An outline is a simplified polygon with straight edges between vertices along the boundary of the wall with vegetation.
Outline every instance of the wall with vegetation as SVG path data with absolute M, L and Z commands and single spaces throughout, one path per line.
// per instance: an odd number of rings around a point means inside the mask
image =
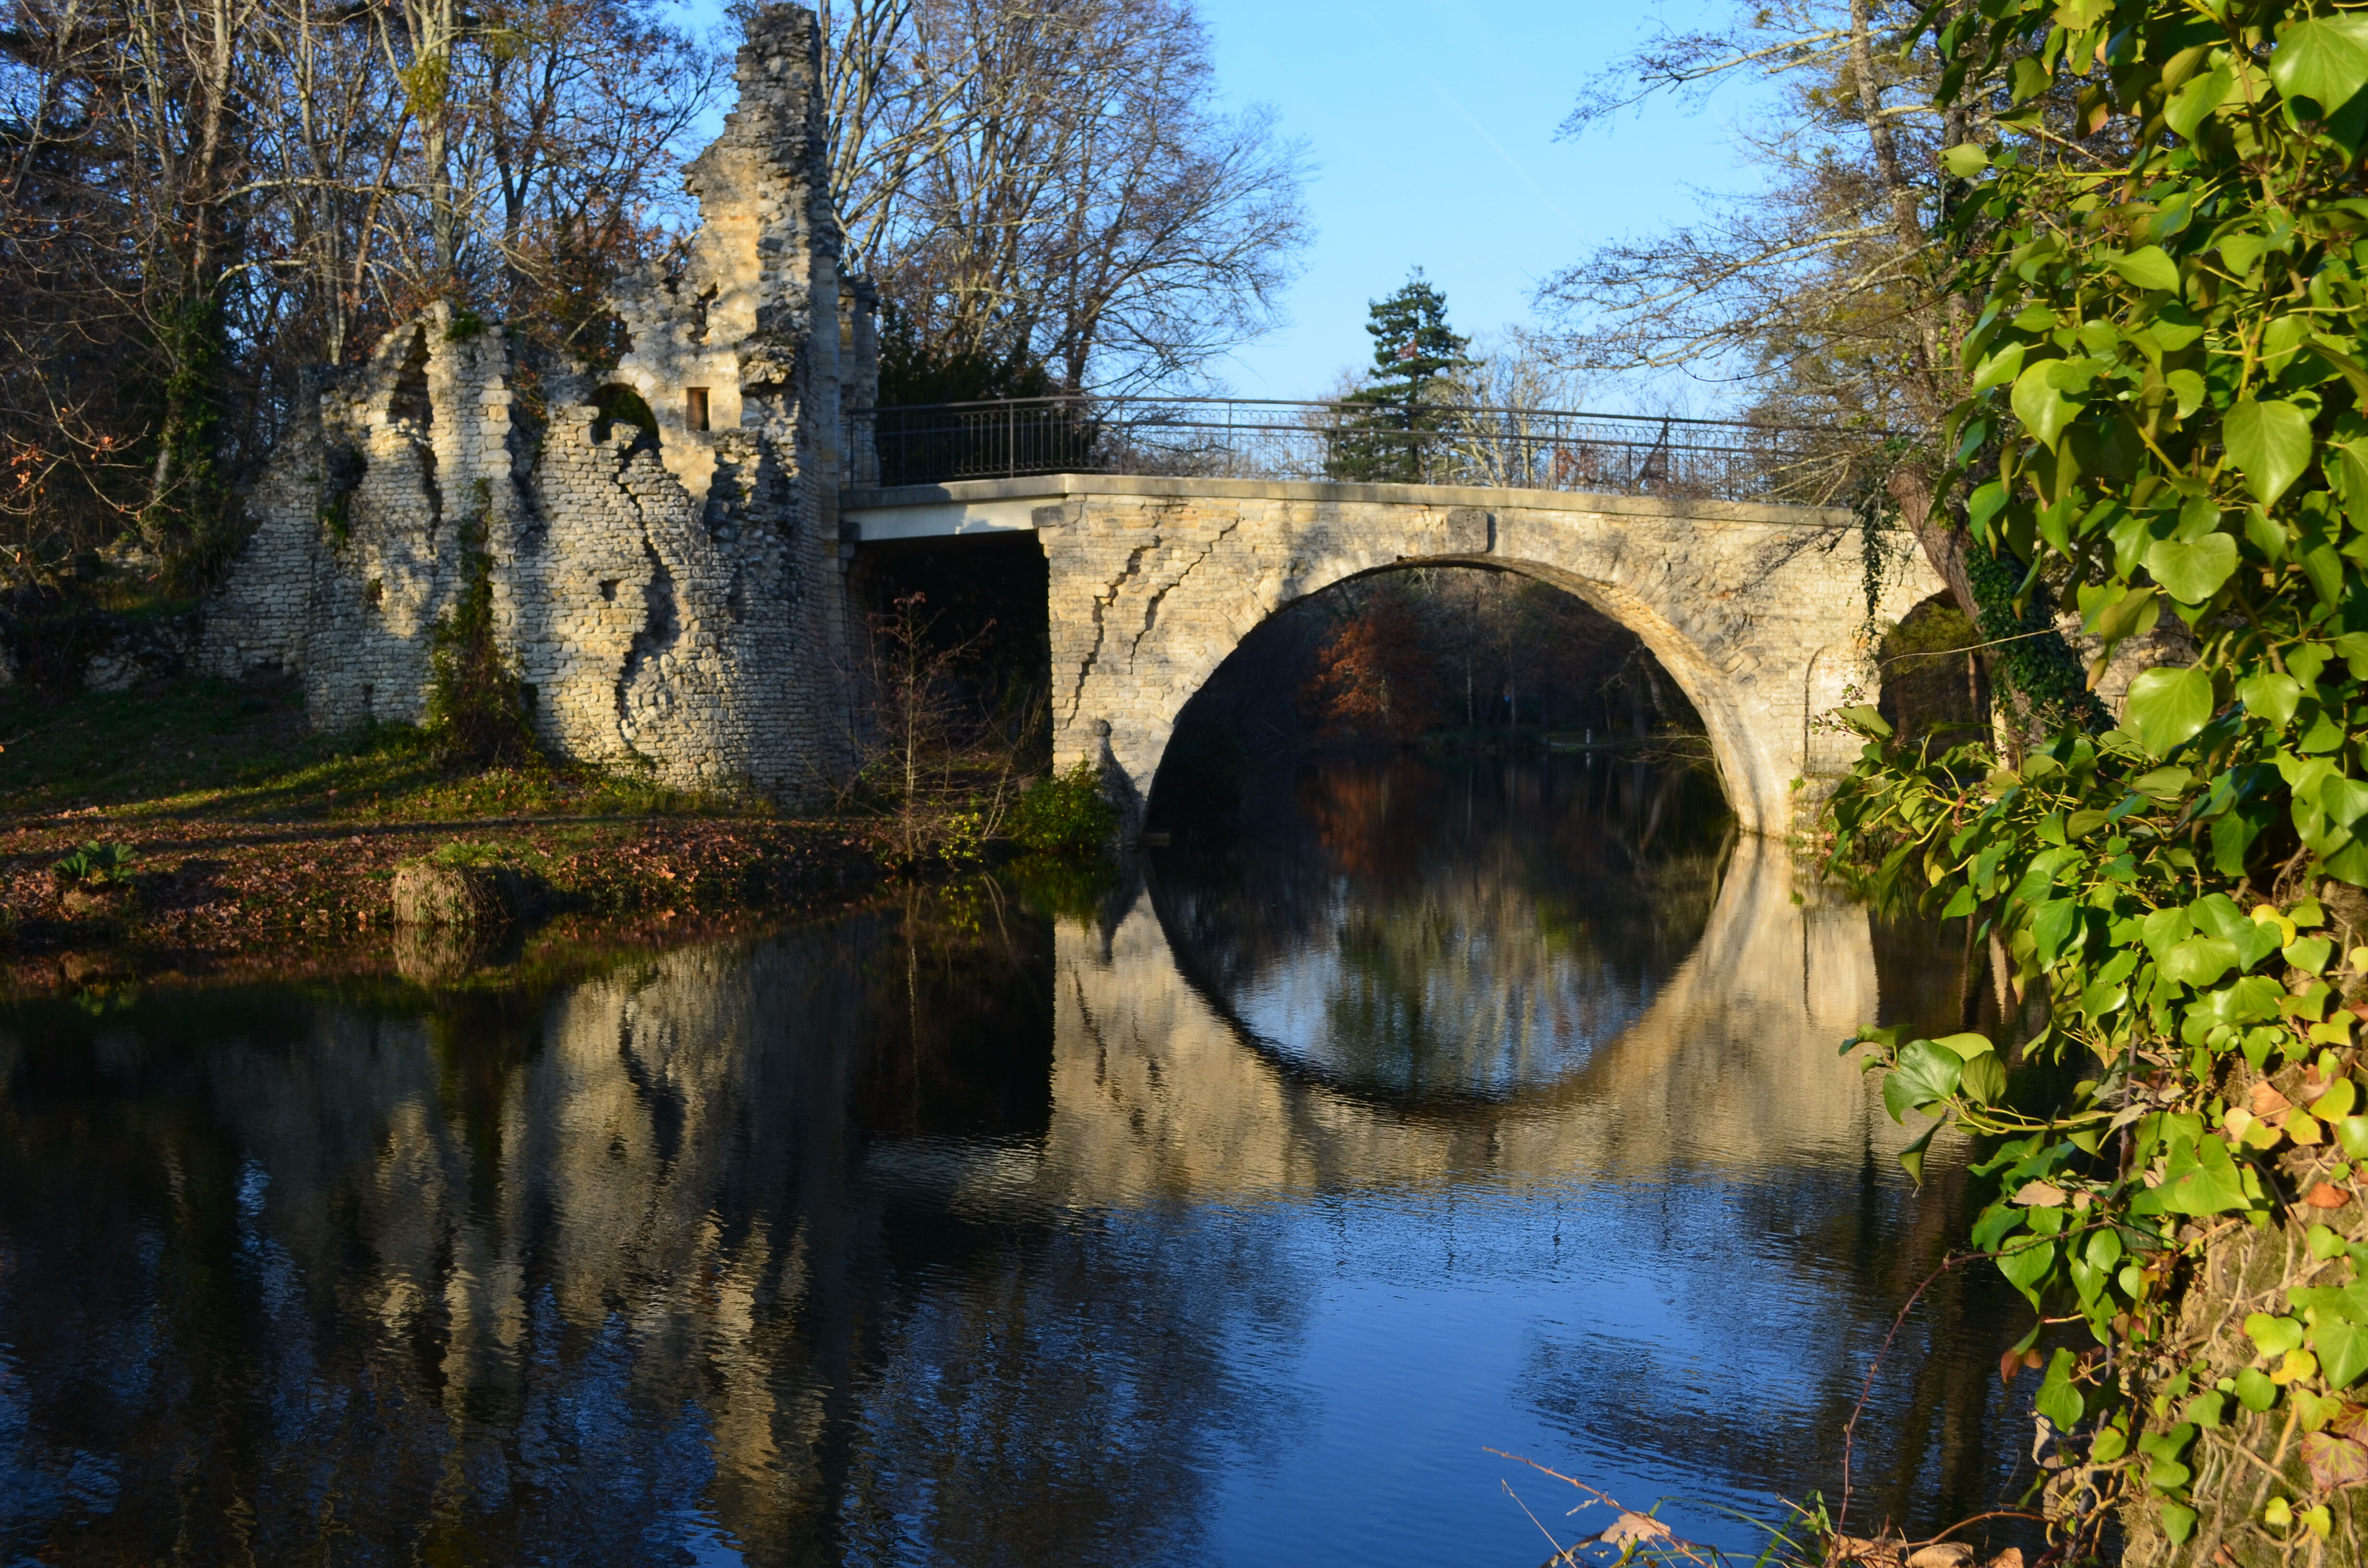
M 689 168 L 703 222 L 678 272 L 630 278 L 616 295 L 632 343 L 614 374 L 521 375 L 505 331 L 440 301 L 389 337 L 368 365 L 333 379 L 254 493 L 255 533 L 208 610 L 203 662 L 233 678 L 272 670 L 302 678 L 312 719 L 324 727 L 429 721 L 467 698 L 438 691 L 461 669 L 512 689 L 540 740 L 558 755 L 606 765 L 645 764 L 667 784 L 803 797 L 837 774 L 846 745 L 845 612 L 836 517 L 842 397 L 869 403 L 877 378 L 868 290 L 839 277 L 839 234 L 827 190 L 814 17 L 779 7 L 755 17 L 738 66 L 742 102 L 723 137 Z M 489 641 L 473 659 L 456 644 Z

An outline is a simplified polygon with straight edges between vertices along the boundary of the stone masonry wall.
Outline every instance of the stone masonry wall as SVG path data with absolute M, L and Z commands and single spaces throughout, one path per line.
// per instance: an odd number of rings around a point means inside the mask
M 1251 629 L 1283 606 L 1354 575 L 1410 564 L 1465 564 L 1515 571 L 1565 587 L 1639 634 L 1705 720 L 1732 806 L 1747 831 L 1782 834 L 1854 756 L 1860 742 L 1816 721 L 1875 682 L 1864 633 L 1870 619 L 1854 522 L 1847 514 L 1627 497 L 1402 486 L 1064 477 L 1064 494 L 1033 512 L 1050 567 L 1055 761 L 1097 760 L 1139 812 L 1182 707 Z M 1918 554 L 1892 562 L 1873 612 L 1893 621 L 1943 586 Z
M 842 399 L 871 399 L 878 377 L 870 289 L 839 274 L 840 233 L 822 175 L 825 140 L 814 14 L 782 5 L 756 14 L 736 64 L 740 100 L 722 136 L 686 172 L 702 220 L 679 275 L 629 278 L 613 291 L 632 347 L 609 378 L 566 368 L 542 378 L 549 406 L 542 422 L 515 417 L 517 376 L 507 335 L 438 305 L 389 335 L 366 365 L 324 376 L 317 410 L 290 437 L 248 500 L 255 533 L 208 613 L 202 664 L 231 677 L 274 670 L 302 677 L 312 719 L 324 730 L 425 718 L 433 687 L 433 641 L 481 551 L 493 590 L 497 639 L 534 693 L 541 738 L 560 756 L 608 766 L 641 766 L 677 787 L 808 797 L 837 773 L 848 746 L 844 607 L 837 521 Z M 615 415 L 627 392 L 655 415 L 655 435 Z

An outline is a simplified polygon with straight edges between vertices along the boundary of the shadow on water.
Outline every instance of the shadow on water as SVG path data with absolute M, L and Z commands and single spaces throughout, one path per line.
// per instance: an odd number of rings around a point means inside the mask
M 1289 824 L 1224 846 L 1178 846 L 1094 918 L 1033 914 L 995 883 L 921 893 L 770 938 L 623 958 L 607 971 L 507 990 L 402 985 L 152 994 L 98 1017 L 51 1004 L 0 1016 L 0 1532 L 17 1561 L 884 1563 L 1535 1562 L 1542 1553 L 1486 1445 L 1525 1451 L 1639 1500 L 1665 1492 L 1759 1510 L 1839 1474 L 1839 1427 L 1894 1312 L 1962 1228 L 1968 1195 L 1950 1157 L 1918 1199 L 1893 1160 L 1904 1142 L 1833 1044 L 1878 1006 L 1957 1005 L 1954 945 L 1892 929 L 1806 887 L 1767 845 L 1735 838 L 1700 780 L 1549 761 L 1331 766 L 1300 778 Z M 2017 1325 L 2001 1284 L 1952 1277 L 1932 1291 L 1892 1353 L 1860 1447 L 1861 1513 L 1931 1520 L 1991 1504 L 2009 1479 L 2022 1416 L 1993 1372 Z

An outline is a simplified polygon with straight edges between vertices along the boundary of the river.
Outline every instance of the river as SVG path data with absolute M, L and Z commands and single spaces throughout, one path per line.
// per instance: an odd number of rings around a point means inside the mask
M 1836 1044 L 1867 1018 L 1955 1020 L 1958 952 L 1930 934 L 1882 926 L 1726 823 L 1709 781 L 1685 772 L 1563 756 L 1524 761 L 1338 761 L 1305 771 L 1265 831 L 1159 848 L 1114 887 L 1030 890 L 991 878 L 731 943 L 623 954 L 493 984 L 440 973 L 22 1005 L 0 1017 L 0 1527 L 8 1562 L 1146 1564 L 1531 1563 L 1604 1523 L 1571 1487 L 1490 1451 L 1525 1455 L 1717 1542 L 1843 1475 L 1843 1429 L 1896 1316 L 1966 1222 L 1962 1156 L 1943 1147 L 1918 1195 L 1894 1158 L 1908 1139 Z M 1878 1374 L 1850 1455 L 1855 1524 L 1963 1517 L 2017 1487 L 2029 1389 L 2001 1390 L 1996 1359 L 2021 1323 L 2002 1280 L 1957 1271 L 1923 1294 Z

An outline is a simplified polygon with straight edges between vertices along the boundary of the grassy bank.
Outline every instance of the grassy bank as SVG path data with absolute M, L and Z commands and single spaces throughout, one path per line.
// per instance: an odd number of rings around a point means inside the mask
M 605 921 L 623 930 L 677 928 L 841 901 L 878 879 L 878 859 L 860 824 L 785 819 L 761 801 L 685 795 L 633 776 L 541 763 L 481 769 L 452 767 L 418 732 L 398 727 L 330 737 L 310 731 L 297 693 L 186 680 L 131 694 L 69 694 L 17 688 L 0 692 L 0 934 L 17 988 L 80 980 L 94 972 L 187 972 L 289 962 L 389 937 L 390 886 L 397 865 L 411 858 L 507 862 L 525 874 L 540 918 L 568 927 Z M 59 858 L 95 842 L 105 862 L 128 850 L 121 876 L 67 882 L 51 871 Z

